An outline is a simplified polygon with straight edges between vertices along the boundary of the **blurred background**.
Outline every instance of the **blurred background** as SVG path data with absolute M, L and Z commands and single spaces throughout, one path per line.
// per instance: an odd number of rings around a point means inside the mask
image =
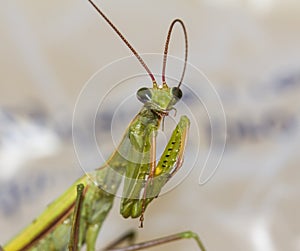
M 207 116 L 200 120 L 196 118 L 201 137 L 190 135 L 190 149 L 201 141 L 199 158 L 202 165 L 194 166 L 190 174 L 180 185 L 154 202 L 147 211 L 144 229 L 138 229 L 138 220 L 123 220 L 119 214 L 118 201 L 106 222 L 99 238 L 99 247 L 115 239 L 129 229 L 137 229 L 139 240 L 146 240 L 189 229 L 199 233 L 208 250 L 243 250 L 247 251 L 300 250 L 299 186 L 300 141 L 299 112 L 300 98 L 300 66 L 299 45 L 300 1 L 259 0 L 243 0 L 139 1 L 135 0 L 119 1 L 101 1 L 96 2 L 140 53 L 161 53 L 169 24 L 175 18 L 183 19 L 188 29 L 189 41 L 189 62 L 204 73 L 218 93 L 226 115 L 227 135 L 226 147 L 217 170 L 211 179 L 203 185 L 198 184 L 203 165 L 210 149 L 212 158 L 219 159 L 223 149 L 223 144 L 211 148 L 210 122 Z M 131 55 L 129 51 L 101 18 L 96 13 L 87 1 L 20 1 L 13 0 L 0 2 L 0 82 L 0 243 L 5 243 L 38 215 L 48 203 L 60 194 L 82 174 L 72 141 L 72 118 L 76 101 L 86 81 L 99 69 L 117 59 Z M 193 242 L 187 240 L 152 249 L 157 250 L 198 250 Z M 109 134 L 114 110 L 107 107 L 97 128 L 100 132 Z M 174 34 L 170 54 L 182 58 L 183 44 L 179 28 Z M 125 125 L 141 107 L 138 103 L 127 109 L 130 115 L 118 118 L 117 130 L 124 131 Z M 85 123 L 86 113 L 82 113 L 80 137 L 84 138 L 85 132 L 90 129 Z M 214 133 L 215 139 L 223 139 L 224 133 L 216 122 Z M 194 110 L 199 109 L 197 101 L 187 98 L 186 103 Z M 103 137 L 101 148 L 108 152 L 113 150 Z M 110 96 L 111 102 L 120 102 L 122 92 Z M 142 72 L 140 65 L 133 59 L 130 65 Z M 110 86 L 114 84 L 108 77 L 100 86 Z M 184 166 L 194 165 L 188 161 L 191 154 L 187 153 Z M 188 70 L 185 84 L 189 87 L 191 79 Z M 162 66 L 150 61 L 150 69 Z M 119 70 L 110 73 L 118 78 Z M 83 141 L 83 148 L 90 149 Z M 198 84 L 201 94 L 201 80 Z M 136 88 L 129 92 L 134 95 Z M 207 112 L 214 118 L 214 113 Z

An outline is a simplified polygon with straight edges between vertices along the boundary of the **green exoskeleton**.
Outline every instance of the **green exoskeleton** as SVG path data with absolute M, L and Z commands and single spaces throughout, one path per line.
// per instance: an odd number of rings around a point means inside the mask
M 140 227 L 143 227 L 144 214 L 151 201 L 158 196 L 162 188 L 183 164 L 183 157 L 190 121 L 185 115 L 181 117 L 168 142 L 158 162 L 156 164 L 156 138 L 158 130 L 164 118 L 174 109 L 174 105 L 181 99 L 182 95 L 180 88 L 183 79 L 187 61 L 187 35 L 185 27 L 182 21 L 177 19 L 172 22 L 169 29 L 164 52 L 162 76 L 162 84 L 158 85 L 153 75 L 143 60 L 118 30 L 96 5 L 89 0 L 93 6 L 126 44 L 149 74 L 153 84 L 152 88 L 142 88 L 138 90 L 137 97 L 143 104 L 142 108 L 129 125 L 118 147 L 103 166 L 79 179 L 63 194 L 57 199 L 38 217 L 26 228 L 5 245 L 2 249 L 6 251 L 31 250 L 80 250 L 85 244 L 88 251 L 95 251 L 95 243 L 103 222 L 112 207 L 115 195 L 122 181 L 124 180 L 123 197 L 121 201 L 120 212 L 124 218 L 140 218 Z M 173 27 L 178 22 L 183 29 L 185 37 L 185 62 L 183 72 L 178 85 L 170 88 L 166 83 L 165 74 L 169 41 Z M 206 250 L 197 235 L 191 231 L 187 231 L 158 239 L 132 245 L 127 247 L 117 248 L 118 242 L 104 250 L 137 250 L 184 238 L 193 238 L 201 251 Z

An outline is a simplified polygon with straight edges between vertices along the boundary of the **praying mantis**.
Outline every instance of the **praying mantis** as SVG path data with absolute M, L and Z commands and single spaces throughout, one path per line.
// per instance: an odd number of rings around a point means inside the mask
M 81 250 L 85 244 L 87 251 L 96 251 L 96 240 L 103 223 L 113 205 L 116 193 L 123 180 L 124 184 L 120 210 L 121 215 L 126 218 L 139 218 L 141 228 L 143 225 L 145 212 L 150 203 L 157 197 L 164 186 L 176 173 L 181 167 L 183 163 L 183 156 L 187 139 L 190 122 L 186 116 L 181 117 L 168 142 L 158 162 L 156 164 L 156 138 L 158 130 L 165 117 L 169 115 L 170 111 L 175 110 L 174 106 L 181 98 L 183 94 L 180 88 L 183 80 L 187 64 L 188 48 L 187 33 L 183 22 L 179 19 L 175 19 L 170 26 L 165 44 L 162 74 L 162 84 L 158 85 L 154 76 L 144 61 L 116 27 L 96 5 L 93 1 L 88 0 L 93 7 L 98 12 L 132 52 L 144 68 L 152 81 L 152 88 L 144 87 L 137 91 L 137 99 L 143 103 L 143 107 L 131 122 L 125 132 L 120 144 L 103 166 L 77 180 L 70 188 L 47 207 L 43 213 L 39 216 L 26 228 L 0 249 L 6 251 L 31 250 L 35 251 L 44 250 L 67 250 L 74 251 Z M 169 87 L 166 82 L 165 74 L 169 42 L 173 28 L 176 23 L 180 24 L 183 30 L 185 39 L 185 54 L 183 71 L 178 85 L 174 87 Z M 118 247 L 123 240 L 131 238 L 131 234 L 127 235 L 104 249 L 117 251 L 139 250 L 169 242 L 184 239 L 194 239 L 199 249 L 205 251 L 205 247 L 196 233 L 189 231 L 180 233 L 124 247 Z

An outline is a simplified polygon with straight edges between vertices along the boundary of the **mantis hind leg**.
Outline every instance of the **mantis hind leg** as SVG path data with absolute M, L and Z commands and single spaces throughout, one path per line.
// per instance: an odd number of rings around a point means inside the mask
M 129 245 L 129 246 L 133 245 L 136 237 L 136 232 L 133 230 L 127 232 L 111 243 L 105 248 L 103 249 L 104 251 L 109 250 L 111 250 L 117 247 L 126 241 Z
M 75 207 L 73 215 L 71 231 L 70 239 L 69 244 L 69 251 L 75 251 L 79 250 L 79 240 L 80 222 L 80 218 L 82 206 L 83 196 L 84 189 L 84 185 L 82 184 L 78 184 L 77 187 L 77 195 L 75 203 Z
M 108 251 L 129 251 L 140 250 L 157 246 L 167 243 L 179 240 L 186 239 L 194 239 L 200 251 L 206 251 L 206 250 L 202 242 L 197 234 L 191 231 L 187 231 L 183 232 L 171 235 L 156 239 L 131 245 L 130 246 L 117 248 L 118 247 L 111 246 L 103 250 Z

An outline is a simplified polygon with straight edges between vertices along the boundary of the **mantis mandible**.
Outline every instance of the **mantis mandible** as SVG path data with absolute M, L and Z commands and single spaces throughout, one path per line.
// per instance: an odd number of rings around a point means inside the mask
M 143 227 L 144 215 L 147 207 L 159 194 L 162 188 L 183 165 L 183 157 L 190 121 L 185 115 L 181 117 L 168 142 L 159 160 L 156 164 L 156 136 L 161 123 L 182 97 L 181 86 L 186 68 L 188 47 L 187 42 L 187 34 L 184 24 L 181 20 L 176 19 L 171 23 L 166 40 L 163 60 L 162 79 L 162 85 L 158 85 L 154 76 L 144 61 L 114 25 L 92 1 L 88 0 L 96 10 L 105 20 L 137 58 L 148 74 L 152 81 L 152 88 L 143 87 L 137 91 L 137 97 L 143 104 L 142 108 L 129 125 L 118 147 L 102 167 L 80 178 L 63 194 L 48 206 L 46 210 L 27 227 L 4 246 L 1 250 L 7 251 L 30 250 L 67 250 L 73 251 L 80 250 L 85 244 L 88 251 L 94 251 L 97 237 L 102 225 L 112 206 L 115 195 L 123 179 L 124 179 L 123 197 L 121 201 L 120 212 L 124 218 L 140 218 L 140 227 Z M 183 29 L 185 40 L 185 61 L 181 78 L 178 85 L 170 88 L 166 83 L 165 74 L 169 42 L 173 28 L 176 23 L 180 24 Z M 117 247 L 120 241 L 104 250 L 117 250 L 121 251 L 142 249 L 181 239 L 190 238 L 195 240 L 200 250 L 206 250 L 196 233 L 189 231 L 176 234 L 145 242 L 131 245 L 127 247 Z

